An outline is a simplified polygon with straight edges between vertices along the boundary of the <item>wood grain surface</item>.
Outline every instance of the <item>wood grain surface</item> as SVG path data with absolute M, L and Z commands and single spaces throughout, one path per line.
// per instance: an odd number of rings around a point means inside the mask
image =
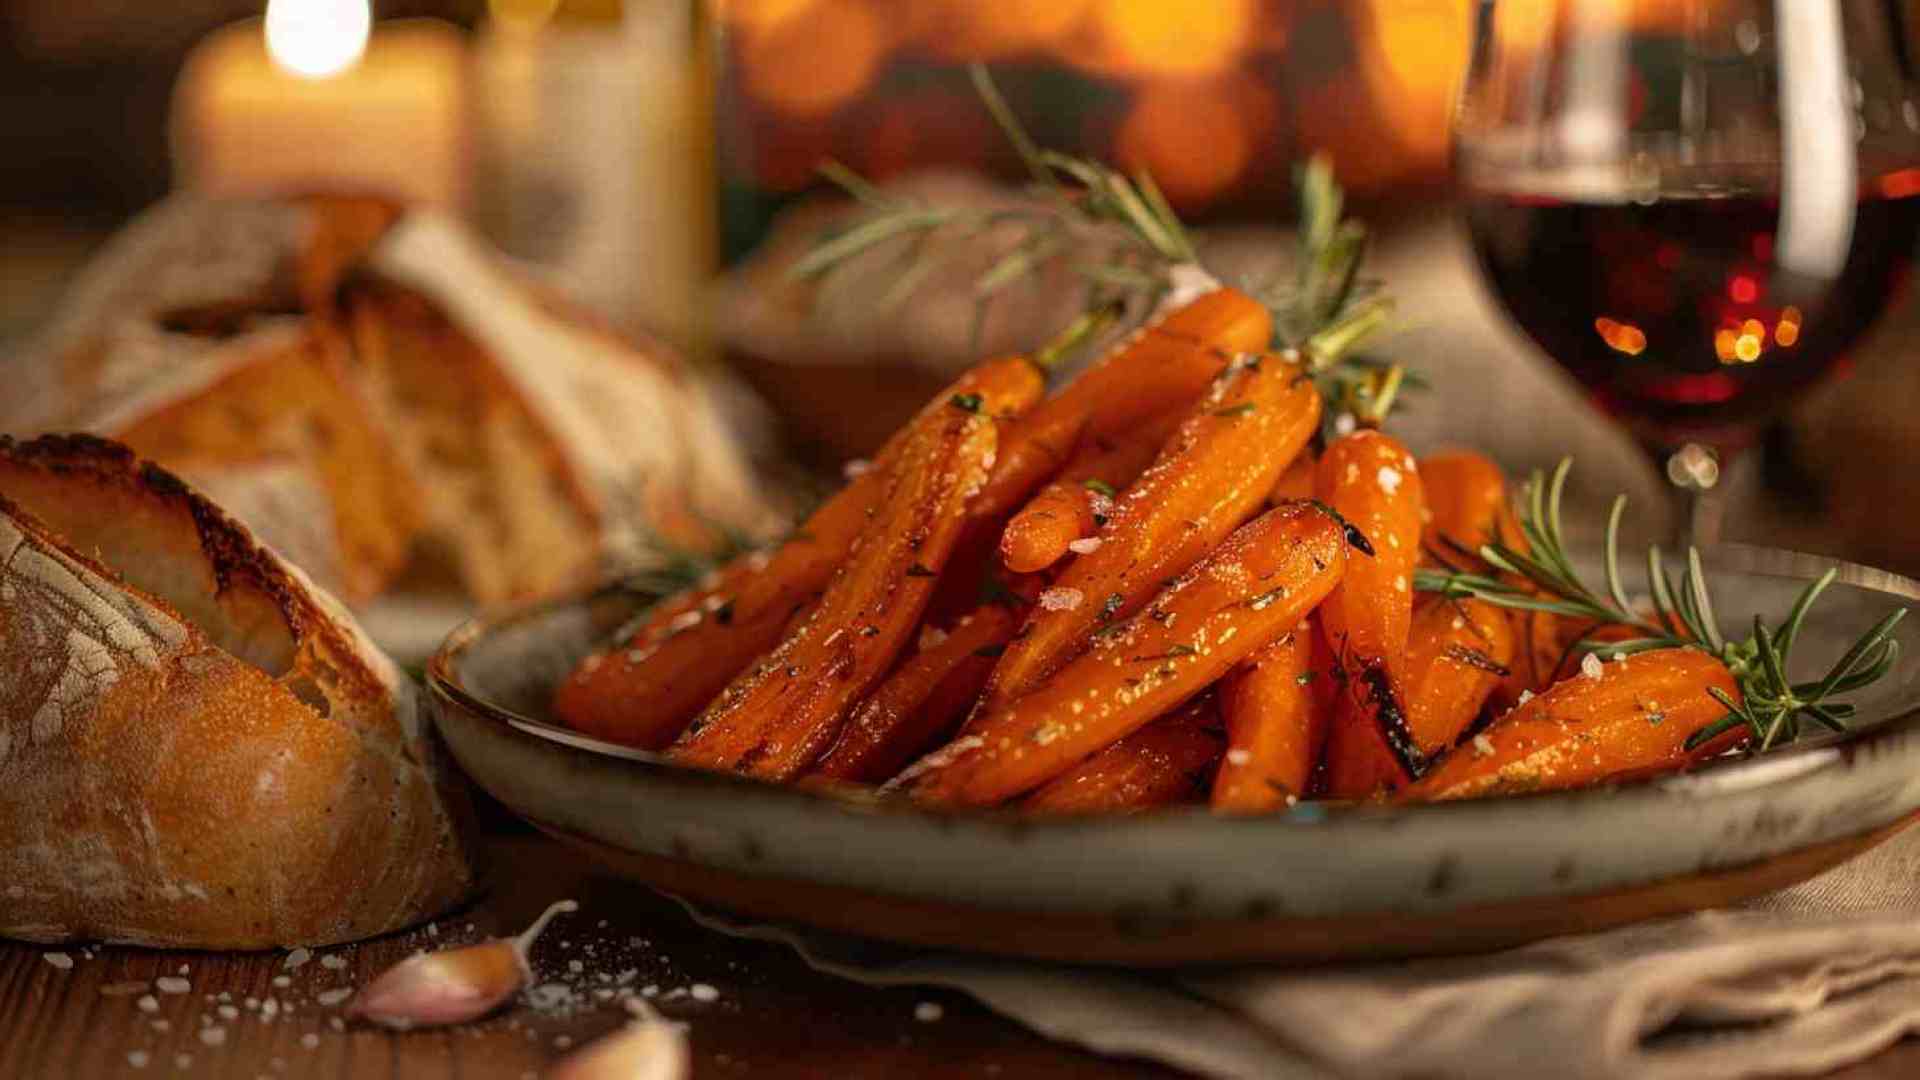
M 630 986 L 659 986 L 662 1013 L 689 1023 L 696 1077 L 1049 1077 L 1170 1077 L 1176 1074 L 1151 1065 L 1104 1059 L 1051 1043 L 951 992 L 868 988 L 813 972 L 785 947 L 724 937 L 700 929 L 672 901 L 600 873 L 555 842 L 519 833 L 492 840 L 496 887 L 481 903 L 422 930 L 323 952 L 296 969 L 286 968 L 286 954 L 217 954 L 114 948 L 66 949 L 70 970 L 47 962 L 48 949 L 0 943 L 0 1078 L 202 1077 L 217 1080 L 280 1078 L 519 1080 L 620 1022 L 619 1009 L 593 996 L 631 970 Z M 575 1009 L 518 1008 L 482 1023 L 444 1031 L 399 1034 L 332 1023 L 340 1011 L 317 1000 L 325 991 L 355 987 L 413 950 L 518 932 L 555 898 L 578 899 L 581 912 L 556 921 L 532 954 L 542 979 L 580 988 L 585 1001 Z M 1889 1080 L 1920 1075 L 1920 1042 L 1909 1041 L 1832 1080 Z M 156 994 L 151 982 L 162 975 L 189 980 L 187 994 Z M 713 987 L 719 996 L 704 1004 L 688 993 L 696 983 Z M 937 1021 L 915 1019 L 925 1002 L 940 1006 Z M 153 1012 L 139 1003 L 153 993 Z

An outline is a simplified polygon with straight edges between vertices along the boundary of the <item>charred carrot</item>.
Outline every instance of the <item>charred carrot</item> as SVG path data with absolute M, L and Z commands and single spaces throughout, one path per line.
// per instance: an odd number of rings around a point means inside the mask
M 935 753 L 913 789 L 916 799 L 931 804 L 990 805 L 1029 792 L 1205 689 L 1253 652 L 1297 624 L 1337 584 L 1348 565 L 1349 531 L 1318 507 L 1295 503 L 1271 511 L 1235 532 L 1213 555 L 1169 584 L 1146 609 L 1097 636 L 1091 649 L 1030 693 L 990 711 L 949 746 Z
M 1087 647 L 1090 635 L 1132 615 L 1169 579 L 1193 565 L 1261 507 L 1275 479 L 1316 429 L 1321 407 L 1320 394 L 1298 365 L 1265 355 L 1237 362 L 1192 411 L 1155 461 L 1115 505 L 1112 517 L 1098 535 L 1100 546 L 1067 564 L 1028 618 L 992 675 L 985 702 L 990 707 L 1005 703 L 1033 689 Z
M 851 714 L 830 751 L 812 771 L 812 775 L 834 780 L 874 783 L 887 779 L 956 726 L 983 686 L 997 656 L 1017 625 L 1017 613 L 1008 605 L 995 603 L 981 606 L 905 661 Z
M 1023 361 L 980 372 L 972 391 L 953 393 L 927 407 L 910 426 L 890 483 L 865 536 L 828 586 L 814 612 L 803 625 L 734 680 L 694 721 L 669 752 L 676 761 L 705 768 L 735 770 L 770 779 L 789 779 L 814 762 L 831 742 L 851 705 L 871 690 L 915 631 L 941 571 L 963 526 L 965 502 L 981 483 L 995 450 L 997 417 L 1026 407 L 1040 391 L 1037 372 Z
M 1041 572 L 1067 555 L 1075 543 L 1090 539 L 1108 515 L 1119 492 L 1130 486 L 1153 460 L 1184 418 L 1184 410 L 1148 422 L 1136 431 L 1111 435 L 1091 435 L 1061 472 L 1010 519 L 1000 539 L 1000 555 L 1005 566 L 1016 573 Z
M 1235 289 L 1221 288 L 1202 295 L 1139 330 L 1007 430 L 988 481 L 969 508 L 970 516 L 998 524 L 1061 467 L 1085 436 L 1116 436 L 1205 392 L 1208 384 L 1236 355 L 1266 348 L 1272 333 L 1271 316 L 1263 305 Z
M 1739 684 L 1721 661 L 1701 650 L 1683 647 L 1644 652 L 1618 661 L 1583 663 L 1584 673 L 1562 681 L 1508 713 L 1458 749 L 1403 796 L 1412 801 L 1448 800 L 1576 787 L 1676 769 L 1733 748 L 1748 736 L 1747 727 L 1735 727 L 1693 749 L 1686 748 L 1689 738 L 1727 714 L 1727 708 L 1708 693 L 1712 689 L 1740 702 Z
M 1316 495 L 1370 539 L 1373 557 L 1354 559 L 1347 575 L 1321 611 L 1322 625 L 1338 660 L 1343 691 L 1330 732 L 1327 751 L 1328 793 L 1345 798 L 1368 796 L 1380 782 L 1417 775 L 1421 767 L 1420 751 L 1407 724 L 1400 666 L 1406 646 L 1413 604 L 1412 574 L 1418 558 L 1424 504 L 1421 481 L 1412 455 L 1396 440 L 1377 431 L 1363 430 L 1335 441 L 1321 457 L 1316 474 Z
M 1218 697 L 1228 736 L 1228 748 L 1213 785 L 1211 801 L 1214 810 L 1232 813 L 1261 813 L 1281 809 L 1306 796 L 1326 731 L 1326 714 L 1316 709 L 1312 681 L 1313 626 L 1304 621 L 1248 658 L 1222 682 Z
M 734 559 L 708 583 L 655 606 L 636 627 L 619 635 L 615 645 L 584 660 L 557 689 L 552 709 L 561 722 L 597 737 L 649 749 L 664 747 L 682 732 L 690 720 L 751 662 L 779 642 L 790 619 L 816 598 L 870 522 L 870 513 L 892 479 L 905 433 L 894 436 L 870 469 L 829 500 L 773 552 L 751 552 Z M 952 398 L 970 400 L 985 394 L 987 386 L 1012 379 L 1023 387 L 1019 395 L 995 395 L 1010 402 L 1029 402 L 1039 391 L 1040 377 L 1027 360 L 1009 358 L 985 362 L 958 379 L 930 408 L 945 409 Z
M 1130 813 L 1192 801 L 1205 791 L 1221 757 L 1223 743 L 1211 698 L 1202 698 L 1110 745 L 1029 796 L 1022 805 L 1027 812 L 1050 815 Z

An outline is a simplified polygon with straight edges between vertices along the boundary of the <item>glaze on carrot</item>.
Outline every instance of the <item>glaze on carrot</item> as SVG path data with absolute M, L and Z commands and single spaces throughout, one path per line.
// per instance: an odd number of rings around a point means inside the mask
M 703 768 L 739 771 L 767 779 L 789 780 L 811 765 L 830 746 L 851 706 L 875 686 L 915 633 L 939 575 L 962 529 L 966 503 L 984 480 L 997 440 L 996 417 L 1024 409 L 1039 394 L 1038 376 L 1030 364 L 1006 362 L 978 375 L 972 391 L 950 394 L 927 407 L 911 424 L 889 487 L 860 543 L 832 580 L 808 620 L 732 682 L 692 723 L 668 752 L 675 761 Z
M 1312 683 L 1313 626 L 1305 620 L 1251 656 L 1222 681 L 1218 696 L 1229 745 L 1212 787 L 1211 804 L 1216 811 L 1231 813 L 1265 813 L 1284 808 L 1307 796 L 1315 765 L 1319 759 L 1326 732 L 1327 714 L 1317 708 Z
M 1223 743 L 1211 698 L 1202 698 L 1150 723 L 1099 752 L 1029 796 L 1021 807 L 1031 814 L 1054 815 L 1124 814 L 1194 801 L 1208 788 L 1222 754 Z
M 1708 693 L 1710 686 L 1740 702 L 1740 688 L 1723 663 L 1705 652 L 1689 647 L 1650 651 L 1617 661 L 1585 663 L 1583 673 L 1561 681 L 1514 709 L 1458 749 L 1403 795 L 1409 801 L 1450 800 L 1570 788 L 1674 770 L 1719 754 L 1740 744 L 1747 730 L 1737 727 L 1693 751 L 1684 747 L 1690 736 L 1723 717 L 1727 710 Z
M 1031 692 L 986 713 L 956 741 L 936 753 L 912 790 L 916 800 L 937 805 L 992 805 L 1030 791 L 1201 692 L 1253 652 L 1296 625 L 1336 585 L 1348 566 L 1348 531 L 1322 509 L 1297 502 L 1268 512 L 1232 535 L 1211 556 L 1164 588 L 1143 611 L 1095 637 L 1092 648 Z

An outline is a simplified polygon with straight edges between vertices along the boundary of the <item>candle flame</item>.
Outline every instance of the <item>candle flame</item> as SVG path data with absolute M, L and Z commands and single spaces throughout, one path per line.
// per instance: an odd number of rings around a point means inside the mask
M 292 74 L 311 80 L 333 77 L 353 67 L 365 53 L 371 31 L 370 0 L 269 0 L 265 17 L 265 33 L 269 54 L 277 65 Z

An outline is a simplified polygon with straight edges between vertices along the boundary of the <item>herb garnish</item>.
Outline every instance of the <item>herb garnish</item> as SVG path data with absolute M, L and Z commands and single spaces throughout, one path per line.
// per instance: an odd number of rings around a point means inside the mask
M 1604 593 L 1585 584 L 1574 569 L 1562 531 L 1561 501 L 1571 459 L 1563 459 L 1550 477 L 1536 471 L 1522 493 L 1524 504 L 1520 525 L 1531 555 L 1496 541 L 1473 552 L 1492 570 L 1521 580 L 1465 571 L 1417 570 L 1415 587 L 1454 596 L 1472 596 L 1506 608 L 1547 612 L 1595 622 L 1596 627 L 1628 627 L 1642 635 L 1629 640 L 1597 642 L 1585 637 L 1574 648 L 1623 656 L 1659 649 L 1686 647 L 1706 651 L 1724 663 L 1741 688 L 1739 703 L 1713 687 L 1707 690 L 1728 712 L 1687 739 L 1686 747 L 1693 750 L 1741 724 L 1748 728 L 1747 751 L 1760 752 L 1801 737 L 1803 721 L 1841 732 L 1856 709 L 1832 698 L 1864 688 L 1887 674 L 1899 655 L 1899 642 L 1891 635 L 1907 610 L 1895 609 L 1857 640 L 1820 680 L 1793 684 L 1784 673 L 1809 609 L 1838 576 L 1832 568 L 1802 591 L 1781 623 L 1772 627 L 1756 614 L 1750 638 L 1730 641 L 1719 627 L 1697 549 L 1691 549 L 1677 578 L 1666 569 L 1660 547 L 1649 547 L 1646 562 L 1652 612 L 1638 610 L 1629 600 L 1619 566 L 1619 530 L 1627 499 L 1619 495 L 1612 505 L 1605 534 Z

